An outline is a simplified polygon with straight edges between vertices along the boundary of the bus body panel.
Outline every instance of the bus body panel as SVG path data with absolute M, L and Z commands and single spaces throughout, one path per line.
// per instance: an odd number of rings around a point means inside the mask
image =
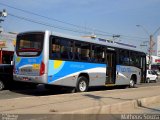
M 45 36 L 44 40 L 43 51 L 42 50 L 43 56 L 43 61 L 45 65 L 45 74 L 49 73 L 48 72 L 48 68 L 49 56 L 49 38 L 51 34 L 51 32 L 47 31 L 45 31 Z M 47 76 L 46 79 L 47 81 Z
M 49 53 L 49 39 L 50 33 L 51 32 L 47 31 L 45 33 L 43 45 L 42 51 L 40 55 L 39 56 L 31 57 L 33 56 L 28 57 L 24 57 L 18 56 L 16 52 L 14 54 L 14 68 L 15 73 L 13 75 L 13 79 L 17 81 L 28 82 L 38 83 L 42 83 L 46 84 L 47 82 L 48 65 Z M 45 65 L 45 67 L 44 74 L 40 76 L 40 69 L 42 61 Z
M 40 56 L 36 57 L 20 57 L 16 56 L 15 59 L 15 70 L 16 74 L 22 75 L 35 76 L 39 76 L 40 65 L 42 61 L 42 53 Z
M 81 73 L 85 73 L 89 75 L 89 86 L 94 86 L 103 85 L 105 84 L 106 68 L 106 64 L 104 64 L 89 63 L 81 62 L 69 61 L 55 60 L 49 60 L 48 77 L 48 84 L 60 85 L 65 86 L 70 86 L 75 87 L 77 83 L 77 79 L 78 77 Z
M 15 66 L 14 64 L 14 66 L 15 72 L 13 76 L 14 76 L 14 80 L 18 81 L 27 82 L 43 83 L 47 83 L 46 82 L 47 75 L 45 74 L 41 76 L 39 75 L 40 71 L 40 67 L 41 63 L 43 60 L 43 51 L 42 54 L 40 56 L 36 57 L 19 57 L 16 55 L 14 55 Z
M 33 76 L 29 75 L 31 76 L 25 75 L 23 75 L 13 74 L 13 78 L 15 81 L 24 82 L 36 83 L 40 83 L 44 84 L 48 83 L 46 82 L 47 74 L 41 75 L 43 76 Z
M 82 74 L 87 74 L 89 77 L 89 86 L 103 86 L 106 84 L 107 78 L 107 70 L 111 70 L 109 68 L 114 66 L 107 66 L 110 64 L 107 62 L 98 62 L 100 63 L 86 61 L 80 60 L 74 60 L 70 59 L 66 60 L 54 60 L 54 58 L 50 58 L 50 40 L 51 32 L 47 31 L 44 34 L 43 44 L 41 54 L 37 56 L 31 56 L 27 57 L 22 56 L 18 56 L 16 52 L 14 54 L 14 70 L 15 68 L 14 76 L 14 80 L 25 82 L 41 83 L 45 84 L 56 85 L 65 86 L 76 87 L 78 80 L 79 75 Z M 140 83 L 141 75 L 141 69 L 137 67 L 124 65 L 116 65 L 115 64 L 114 69 L 115 72 L 111 75 L 116 75 L 112 78 L 115 78 L 112 84 L 119 85 L 129 85 L 132 75 L 136 75 L 137 79 L 136 78 L 137 84 Z M 45 67 L 44 74 L 40 76 L 40 67 L 42 62 L 44 63 Z M 118 57 L 115 60 L 117 61 Z M 60 36 L 58 37 L 62 37 L 64 36 Z M 107 45 L 106 48 L 104 49 L 107 49 Z M 110 60 L 113 61 L 113 59 Z
M 140 75 L 141 71 L 140 69 L 136 67 L 130 66 L 117 65 L 116 68 L 117 75 L 116 76 L 116 83 L 114 84 L 119 85 L 129 85 L 130 80 L 132 76 L 132 75 L 136 75 L 137 79 L 135 80 L 137 80 L 137 84 L 141 83 L 140 82 L 141 74 Z

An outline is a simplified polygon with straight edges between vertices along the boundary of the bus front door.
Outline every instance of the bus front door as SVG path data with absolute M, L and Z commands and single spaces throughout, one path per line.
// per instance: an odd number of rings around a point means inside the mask
M 116 72 L 116 53 L 114 52 L 108 52 L 107 50 L 106 55 L 106 65 L 107 63 L 106 68 L 107 66 L 106 71 L 106 85 L 109 84 L 115 84 Z

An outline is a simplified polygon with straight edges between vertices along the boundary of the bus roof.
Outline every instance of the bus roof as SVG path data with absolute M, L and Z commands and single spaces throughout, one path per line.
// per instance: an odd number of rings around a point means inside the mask
M 66 34 L 56 32 L 52 32 L 52 35 L 55 36 L 66 38 L 75 40 L 87 42 L 92 43 L 103 45 L 115 48 L 118 48 L 131 50 L 139 52 L 143 52 L 144 53 L 141 49 L 139 49 L 135 46 L 130 44 L 118 42 L 109 41 L 109 40 L 101 38 L 87 38 L 74 36 Z
M 141 49 L 139 49 L 135 46 L 130 44 L 119 42 L 114 41 L 116 42 L 114 42 L 106 39 L 100 38 L 87 38 L 75 36 L 67 34 L 65 34 L 57 32 L 53 32 L 46 30 L 45 32 L 47 32 L 51 33 L 51 35 L 65 38 L 72 39 L 74 40 L 87 42 L 92 43 L 103 45 L 115 48 L 119 48 L 124 49 L 131 50 L 144 53 Z M 45 31 L 29 31 L 25 32 L 19 33 L 19 35 L 22 34 L 38 32 L 43 32 Z

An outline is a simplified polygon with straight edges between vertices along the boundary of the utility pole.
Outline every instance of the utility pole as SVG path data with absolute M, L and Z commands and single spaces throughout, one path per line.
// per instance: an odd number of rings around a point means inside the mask
M 153 48 L 155 44 L 153 37 L 160 29 L 160 28 L 159 26 L 157 30 L 156 28 L 156 31 L 154 33 L 150 34 L 147 29 L 144 29 L 146 28 L 141 25 L 136 25 L 137 27 L 141 27 L 144 31 L 149 37 L 149 47 L 148 51 L 149 55 L 148 66 L 149 69 L 151 69 L 152 58 Z
M 153 39 L 153 35 L 150 35 L 149 46 L 149 62 L 148 60 L 149 67 L 148 65 L 149 69 L 151 69 L 152 57 L 153 47 L 155 43 L 154 43 Z
M 8 14 L 4 8 L 2 11 L 0 11 L 0 23 L 4 21 L 4 19 L 1 19 L 1 16 L 3 18 L 7 17 Z M 0 32 L 4 31 L 3 30 L 0 25 Z
M 4 19 L 1 19 L 1 16 L 3 18 L 7 17 L 8 14 L 4 8 L 1 12 L 0 10 L 0 24 L 3 20 L 4 22 Z M 1 47 L 0 45 L 0 64 L 2 64 L 2 60 L 3 54 L 2 50 L 3 46 Z M 0 25 L 0 34 L 3 30 L 3 29 Z

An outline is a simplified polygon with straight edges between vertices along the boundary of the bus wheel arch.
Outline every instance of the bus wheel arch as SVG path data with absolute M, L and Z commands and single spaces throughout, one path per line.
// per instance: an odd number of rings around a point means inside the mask
M 135 74 L 134 73 L 131 77 L 129 86 L 131 87 L 129 88 L 134 88 L 136 83 L 137 83 L 137 75 Z
M 84 92 L 88 91 L 89 83 L 89 75 L 86 73 L 82 73 L 78 76 L 77 80 L 76 89 L 77 92 Z

